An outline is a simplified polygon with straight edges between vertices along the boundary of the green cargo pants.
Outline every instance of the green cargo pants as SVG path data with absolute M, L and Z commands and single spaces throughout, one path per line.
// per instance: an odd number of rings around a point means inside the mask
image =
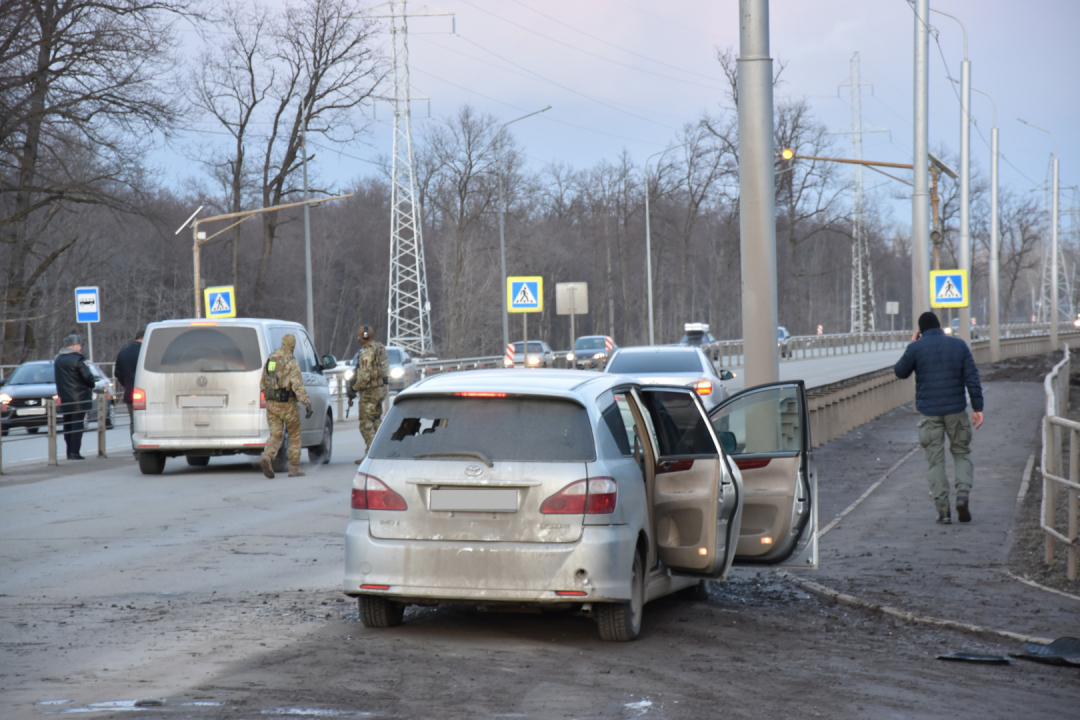
M 954 485 L 957 492 L 969 492 L 973 482 L 973 466 L 969 458 L 972 429 L 967 410 L 961 412 L 940 416 L 923 416 L 918 423 L 918 439 L 925 451 L 929 468 L 928 473 L 929 489 L 938 512 L 950 512 L 949 486 L 946 474 L 944 438 L 948 435 L 951 453 L 954 460 Z

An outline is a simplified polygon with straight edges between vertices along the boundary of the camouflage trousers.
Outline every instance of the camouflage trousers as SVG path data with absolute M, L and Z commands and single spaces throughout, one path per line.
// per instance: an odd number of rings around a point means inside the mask
M 289 441 L 287 453 L 290 465 L 299 465 L 301 450 L 301 426 L 299 414 L 296 403 L 292 402 L 280 402 L 268 400 L 266 409 L 267 417 L 270 428 L 270 437 L 265 447 L 263 455 L 272 458 L 277 454 L 283 441 L 283 434 L 287 429 Z
M 359 430 L 365 441 L 366 450 L 370 448 L 373 439 L 381 424 L 384 402 L 387 392 L 386 387 L 363 390 L 358 395 L 358 406 Z

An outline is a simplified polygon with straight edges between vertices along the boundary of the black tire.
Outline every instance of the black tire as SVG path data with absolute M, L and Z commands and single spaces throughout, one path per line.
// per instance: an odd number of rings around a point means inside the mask
M 403 619 L 405 607 L 402 603 L 392 601 L 385 597 L 368 595 L 361 595 L 358 599 L 359 614 L 363 625 L 369 628 L 387 628 L 400 625 Z
M 35 426 L 31 426 L 27 427 L 27 432 L 31 434 L 36 434 L 39 430 L 39 428 Z M 6 430 L 4 434 L 6 435 Z
M 208 465 L 210 460 L 209 456 L 186 455 L 187 464 L 194 467 L 204 467 Z
M 328 415 L 324 423 L 324 431 L 321 444 L 314 446 L 308 448 L 308 459 L 311 464 L 327 464 L 331 461 L 333 440 L 333 423 L 332 418 Z
M 164 469 L 166 458 L 162 453 L 149 451 L 140 451 L 138 454 L 138 461 L 140 470 L 142 474 L 151 475 L 161 474 Z
M 5 428 L 1 429 L 0 430 L 0 436 L 6 437 L 9 433 L 9 429 Z
M 697 602 L 707 601 L 709 597 L 709 582 L 703 579 L 696 584 L 690 587 L 683 589 L 679 594 L 682 598 L 688 601 Z
M 644 563 L 640 552 L 636 552 L 631 571 L 631 600 L 627 603 L 606 603 L 595 605 L 595 612 L 601 639 L 608 641 L 625 642 L 635 640 L 640 634 L 645 594 Z

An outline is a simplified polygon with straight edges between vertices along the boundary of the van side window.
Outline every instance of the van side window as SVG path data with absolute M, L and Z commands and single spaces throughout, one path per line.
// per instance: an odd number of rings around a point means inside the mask
M 301 372 L 310 372 L 311 370 L 306 358 L 306 354 L 303 348 L 303 344 L 304 336 L 294 328 L 284 327 L 269 327 L 270 346 L 270 351 L 272 352 L 280 348 L 284 335 L 289 334 L 293 334 L 297 339 L 297 345 L 294 351 L 294 356 L 300 368 Z
M 301 365 L 301 369 L 306 372 L 317 372 L 317 368 L 321 367 L 310 341 L 306 334 L 299 335 L 299 344 L 297 350 L 298 360 Z M 307 367 L 304 367 L 305 361 L 300 361 L 299 354 L 304 356 Z

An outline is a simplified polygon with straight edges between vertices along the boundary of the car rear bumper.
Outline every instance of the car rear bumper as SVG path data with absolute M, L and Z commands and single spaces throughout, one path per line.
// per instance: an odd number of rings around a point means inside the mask
M 636 545 L 636 531 L 627 525 L 585 526 L 580 540 L 569 543 L 485 542 L 381 539 L 370 536 L 368 519 L 351 519 L 346 532 L 344 592 L 351 595 L 376 594 L 402 598 L 451 601 L 553 603 L 607 601 L 629 601 L 631 591 L 629 577 Z M 557 595 L 557 591 L 584 592 L 584 595 Z
M 183 454 L 190 451 L 209 451 L 213 453 L 228 454 L 239 453 L 260 454 L 269 439 L 269 432 L 254 437 L 212 438 L 189 437 L 183 438 L 165 438 L 148 436 L 145 432 L 134 432 L 131 438 L 134 450 L 163 452 L 175 454 Z

